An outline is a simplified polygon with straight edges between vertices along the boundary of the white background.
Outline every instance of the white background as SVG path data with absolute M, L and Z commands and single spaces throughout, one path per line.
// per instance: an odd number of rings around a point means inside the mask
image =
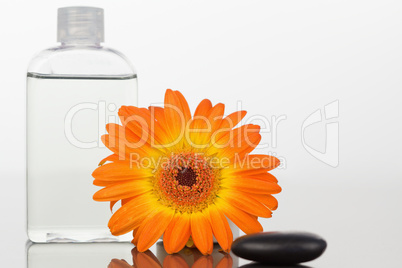
M 278 123 L 276 148 L 272 144 L 272 133 L 263 133 L 263 141 L 272 145 L 259 151 L 273 153 L 285 159 L 286 167 L 275 172 L 284 191 L 278 195 L 279 207 L 272 219 L 262 220 L 265 230 L 305 230 L 319 234 L 328 240 L 328 249 L 320 259 L 311 263 L 311 267 L 401 267 L 400 249 L 402 218 L 401 206 L 402 114 L 401 102 L 402 76 L 402 2 L 385 0 L 371 1 L 309 1 L 122 1 L 2 1 L 0 12 L 1 41 L 0 60 L 0 131 L 0 260 L 4 267 L 23 267 L 25 260 L 25 84 L 26 66 L 36 52 L 56 44 L 56 8 L 75 4 L 97 6 L 105 8 L 106 44 L 125 53 L 137 68 L 139 79 L 139 106 L 162 101 L 164 92 L 168 88 L 179 90 L 185 95 L 194 111 L 195 105 L 203 98 L 225 103 L 229 114 L 236 109 L 239 100 L 249 116 L 257 114 L 267 117 L 285 115 L 287 119 Z M 301 141 L 301 127 L 304 120 L 313 112 L 336 100 L 339 100 L 339 117 L 330 122 L 339 122 L 339 165 L 334 168 L 311 156 L 304 148 Z M 325 121 L 306 128 L 306 143 L 322 152 L 325 147 Z

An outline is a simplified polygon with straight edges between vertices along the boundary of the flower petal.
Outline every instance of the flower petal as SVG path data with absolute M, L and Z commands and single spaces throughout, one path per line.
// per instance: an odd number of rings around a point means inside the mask
M 169 225 L 165 231 L 163 241 L 164 247 L 167 253 L 170 254 L 176 253 L 183 249 L 187 242 L 191 234 L 190 223 L 190 215 L 186 213 L 180 214 L 182 213 L 176 213 L 174 220 L 171 221 Z
M 181 110 L 183 113 L 185 121 L 185 125 L 187 125 L 187 122 L 189 122 L 191 118 L 191 112 L 188 104 L 186 100 L 182 94 L 178 91 L 174 91 L 174 92 L 179 100 L 179 101 L 181 105 Z
M 276 183 L 279 181 L 276 178 L 276 177 L 269 173 L 265 172 L 264 173 L 254 174 L 249 176 L 239 175 L 243 178 L 248 178 L 252 179 L 261 180 L 274 183 Z
M 208 207 L 209 219 L 210 222 L 212 227 L 213 233 L 218 242 L 221 247 L 225 252 L 229 252 L 230 250 L 233 239 L 233 235 L 227 220 L 223 213 L 218 210 L 216 206 L 212 204 Z
M 119 156 L 115 154 L 111 154 L 113 155 L 110 155 L 103 159 L 101 161 L 98 165 L 100 166 L 107 162 L 108 161 L 119 161 Z
M 137 245 L 138 251 L 143 252 L 149 249 L 161 236 L 163 234 L 173 218 L 174 214 L 174 210 L 166 208 L 161 209 L 153 215 L 149 215 L 141 225 L 138 231 L 138 236 L 139 236 Z
M 211 144 L 213 145 L 223 137 L 229 134 L 238 123 L 243 119 L 246 114 L 246 111 L 238 111 L 229 115 L 221 120 L 219 127 L 217 127 L 211 136 Z
M 221 186 L 225 188 L 234 189 L 250 193 L 257 194 L 276 194 L 280 192 L 281 192 L 281 187 L 276 183 L 257 179 L 249 178 L 235 177 L 233 178 L 226 178 L 221 180 Z
M 261 139 L 260 130 L 260 126 L 256 125 L 248 124 L 232 130 L 223 134 L 221 138 L 211 142 L 213 142 L 208 150 L 208 154 L 217 154 L 218 157 L 232 159 L 232 161 L 236 161 L 238 159 L 243 159 L 247 153 L 250 153 L 259 143 Z
M 201 212 L 196 212 L 191 214 L 191 232 L 194 243 L 200 252 L 205 255 L 212 253 L 213 249 L 213 236 L 211 226 L 206 216 Z
M 156 198 L 151 195 L 153 194 L 144 194 L 137 197 L 125 204 L 116 211 L 113 215 L 109 221 L 108 225 L 112 234 L 115 235 L 121 235 L 126 233 L 140 226 L 144 219 L 150 214 L 150 210 L 154 209 L 157 205 Z
M 218 208 L 219 209 L 224 212 L 225 215 L 244 232 L 247 234 L 251 234 L 259 232 L 261 232 L 263 229 L 261 225 L 258 221 L 256 217 L 237 208 L 233 206 L 229 203 L 225 201 L 221 198 L 218 198 L 216 204 Z
M 95 179 L 105 181 L 119 181 L 124 180 L 137 179 L 154 176 L 151 169 L 147 168 L 142 168 L 133 164 L 131 168 L 129 162 L 119 161 L 100 166 L 91 174 Z
M 244 118 L 247 113 L 246 111 L 236 111 L 229 115 L 224 118 L 221 123 L 220 128 L 228 128 L 232 129 Z
M 146 138 L 147 143 L 155 145 L 155 146 L 164 144 L 168 142 L 170 137 L 167 134 L 166 124 L 165 124 L 163 108 L 150 106 L 148 109 L 143 108 L 139 108 L 132 106 L 123 106 L 119 111 L 120 118 L 124 126 L 131 130 L 137 136 Z M 158 149 L 163 148 L 159 146 Z
M 270 195 L 260 195 L 257 194 L 253 195 L 253 199 L 254 198 L 263 204 L 267 207 L 272 211 L 277 209 L 278 205 L 278 201 L 277 200 L 274 196 Z
M 218 194 L 221 198 L 226 200 L 227 202 L 248 213 L 256 216 L 261 217 L 267 218 L 272 216 L 272 212 L 264 205 L 260 202 L 253 198 L 252 195 L 247 194 L 239 191 L 229 190 L 223 190 Z
M 115 201 L 111 201 L 110 204 L 110 209 L 112 213 L 113 211 L 113 209 L 114 205 L 118 202 L 116 199 Z
M 234 174 L 251 175 L 253 174 L 264 173 L 273 169 L 274 169 L 280 165 L 280 160 L 274 156 L 266 155 L 248 155 L 242 159 L 235 159 L 238 161 L 233 162 L 229 167 L 222 170 L 222 176 L 226 176 Z
M 138 237 L 137 232 L 138 234 L 139 227 L 138 227 L 134 229 L 133 232 L 133 238 L 131 242 L 133 244 L 136 246 L 137 246 L 138 242 Z
M 205 99 L 201 101 L 197 107 L 194 113 L 194 116 L 202 116 L 207 117 L 209 113 L 210 109 L 212 109 L 212 104 L 210 100 L 209 99 Z M 196 122 L 192 122 L 195 124 L 196 124 Z
M 158 149 L 149 142 L 150 137 L 146 134 L 143 136 L 138 136 L 130 131 L 129 129 L 119 125 L 112 123 L 106 124 L 106 128 L 109 134 L 102 136 L 102 141 L 110 150 L 119 155 L 121 160 L 131 160 L 133 154 L 138 155 L 142 157 L 151 157 L 158 158 L 162 153 L 163 155 L 163 150 Z
M 114 182 L 112 181 L 103 181 L 95 179 L 93 182 L 93 185 L 98 186 L 111 186 L 117 184 L 117 183 L 126 182 L 130 181 L 131 180 L 123 181 Z
M 221 103 L 217 103 L 210 111 L 208 117 L 208 119 L 212 126 L 212 130 L 209 136 L 221 125 L 223 116 L 224 115 L 225 105 Z
M 142 180 L 131 180 L 127 182 L 122 182 L 118 184 L 114 184 L 110 186 L 107 186 L 94 194 L 93 199 L 96 201 L 111 201 L 118 200 L 135 196 L 151 191 L 153 189 L 150 181 Z
M 211 125 L 208 119 L 208 116 L 212 107 L 210 100 L 204 98 L 200 103 L 196 109 L 193 117 L 190 123 L 189 132 L 187 137 L 186 135 L 186 139 L 188 139 L 188 143 L 194 147 L 199 148 L 205 148 L 207 143 L 206 141 L 207 139 L 203 137 L 211 134 L 207 134 L 211 131 Z
M 164 110 L 166 123 L 167 128 L 170 134 L 172 139 L 171 141 L 173 146 L 178 148 L 182 148 L 184 134 L 185 128 L 185 117 L 182 108 L 180 100 L 174 92 L 170 89 L 167 89 L 165 96 L 165 106 Z

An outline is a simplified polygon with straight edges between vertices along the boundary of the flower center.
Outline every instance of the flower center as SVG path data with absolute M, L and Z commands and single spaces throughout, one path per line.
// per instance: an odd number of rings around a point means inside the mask
M 203 156 L 192 153 L 179 153 L 170 157 L 168 161 L 163 166 L 159 168 L 156 174 L 154 184 L 155 192 L 163 204 L 181 212 L 187 212 L 189 213 L 202 210 L 215 199 L 219 184 L 216 178 L 216 173 L 214 169 Z
M 189 167 L 184 167 L 186 168 L 181 168 L 178 172 L 176 176 L 176 180 L 177 180 L 179 185 L 191 187 L 192 186 L 197 182 L 197 175 L 193 170 L 193 169 Z

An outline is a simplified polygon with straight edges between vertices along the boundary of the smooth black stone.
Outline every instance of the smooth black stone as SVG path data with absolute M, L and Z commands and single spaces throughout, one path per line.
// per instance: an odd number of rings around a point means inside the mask
M 314 234 L 303 232 L 264 232 L 240 237 L 233 242 L 232 249 L 233 253 L 242 258 L 266 264 L 277 265 L 293 265 L 313 260 L 317 258 L 325 251 L 327 244 L 324 239 Z

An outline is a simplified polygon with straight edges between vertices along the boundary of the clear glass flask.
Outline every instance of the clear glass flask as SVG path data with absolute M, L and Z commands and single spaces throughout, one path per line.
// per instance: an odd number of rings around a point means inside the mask
M 28 220 L 27 227 L 28 237 L 34 242 L 52 242 L 65 241 L 84 242 L 116 240 L 131 241 L 131 235 L 115 237 L 110 234 L 107 223 L 111 215 L 108 203 L 93 202 L 92 195 L 100 188 L 92 185 L 93 179 L 91 175 L 101 159 L 112 153 L 101 143 L 100 138 L 105 132 L 105 124 L 111 122 L 118 122 L 117 111 L 121 105 L 137 105 L 137 75 L 133 67 L 122 53 L 101 45 L 104 39 L 103 20 L 103 9 L 88 7 L 68 7 L 58 9 L 58 41 L 61 45 L 41 51 L 29 64 L 27 78 L 27 198 Z

